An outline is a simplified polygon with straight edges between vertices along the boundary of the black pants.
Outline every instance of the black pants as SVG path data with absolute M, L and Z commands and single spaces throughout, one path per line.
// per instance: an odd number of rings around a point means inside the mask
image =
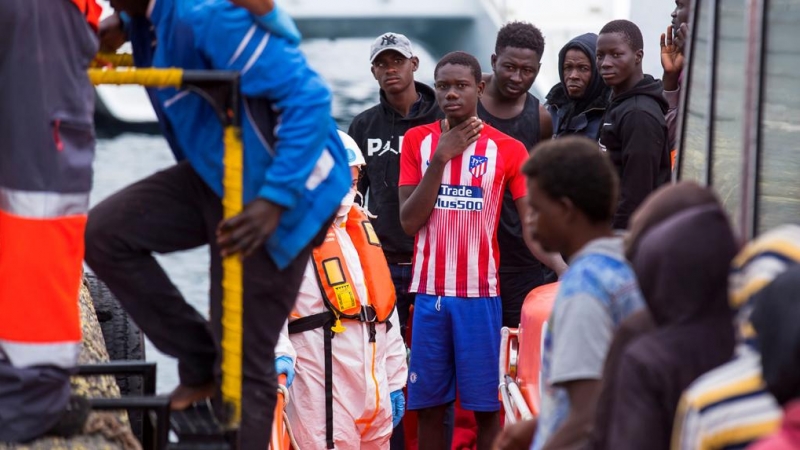
M 222 267 L 215 233 L 222 216 L 221 200 L 202 180 L 187 162 L 183 162 L 140 181 L 109 197 L 90 211 L 86 234 L 86 263 L 105 282 L 137 324 L 160 351 L 177 359 L 181 383 L 189 386 L 205 384 L 219 378 L 219 347 L 221 336 Z M 268 446 L 276 401 L 277 380 L 274 365 L 274 349 L 282 327 L 293 306 L 311 249 L 310 245 L 285 270 L 279 270 L 265 251 L 257 252 L 243 261 L 243 368 L 240 443 L 242 449 L 264 449 Z M 152 253 L 167 253 L 194 248 L 209 243 L 211 257 L 210 322 L 205 320 L 183 297 L 154 258 Z
M 503 310 L 503 320 L 502 325 L 505 327 L 515 328 L 519 327 L 521 315 L 521 310 L 526 297 L 531 290 L 545 283 L 545 278 L 544 271 L 538 267 L 534 267 L 529 270 L 510 272 L 499 272 L 500 291 Z

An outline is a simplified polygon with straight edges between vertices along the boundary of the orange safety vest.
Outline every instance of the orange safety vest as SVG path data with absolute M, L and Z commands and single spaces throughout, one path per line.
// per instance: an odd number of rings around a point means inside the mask
M 102 12 L 101 6 L 96 3 L 96 0 L 71 0 L 85 17 L 90 26 L 97 32 L 99 28 L 100 17 Z
M 352 207 L 348 215 L 348 219 L 345 223 L 346 232 L 351 239 L 358 253 L 364 275 L 368 296 L 367 300 L 361 299 L 354 285 L 352 277 L 348 269 L 336 233 L 330 229 L 323 243 L 313 251 L 313 258 L 316 268 L 317 277 L 325 304 L 337 319 L 341 318 L 381 323 L 388 321 L 395 307 L 396 297 L 389 269 L 378 238 L 371 223 L 364 212 L 359 207 Z

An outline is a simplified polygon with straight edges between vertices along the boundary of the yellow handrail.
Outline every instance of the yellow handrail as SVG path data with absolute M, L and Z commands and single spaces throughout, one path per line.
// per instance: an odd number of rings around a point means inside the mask
M 91 67 L 106 67 L 110 65 L 116 67 L 130 67 L 134 66 L 133 57 L 131 53 L 105 53 L 101 52 L 96 54 L 95 59 L 91 62 Z
M 132 85 L 140 85 L 146 87 L 173 87 L 178 88 L 182 86 L 183 82 L 183 70 L 175 68 L 160 69 L 146 68 L 89 68 L 88 72 L 90 80 L 94 85 L 103 84 Z
M 221 367 L 223 376 L 221 389 L 224 403 L 234 405 L 233 417 L 229 418 L 232 423 L 238 424 L 241 416 L 242 383 L 243 309 L 243 272 L 241 254 L 235 254 L 223 258 L 223 272 L 222 287 L 223 291 L 222 310 L 222 360 Z M 224 218 L 228 219 L 240 213 L 243 207 L 243 151 L 240 127 L 226 126 L 224 134 L 224 167 L 223 184 L 224 188 L 223 205 Z

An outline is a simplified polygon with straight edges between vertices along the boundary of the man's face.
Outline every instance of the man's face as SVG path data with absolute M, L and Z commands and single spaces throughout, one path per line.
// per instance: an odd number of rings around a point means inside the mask
M 590 59 L 583 51 L 574 48 L 567 51 L 564 59 L 564 63 L 562 68 L 563 72 L 564 84 L 569 97 L 573 99 L 578 99 L 583 96 L 592 78 L 592 65 Z
M 525 219 L 531 234 L 531 238 L 539 242 L 546 252 L 564 252 L 564 236 L 566 221 L 566 210 L 563 203 L 553 199 L 539 187 L 538 181 L 534 178 L 528 178 L 528 191 L 526 200 L 529 207 L 529 215 Z
M 483 91 L 484 81 L 477 82 L 470 67 L 454 64 L 447 64 L 439 68 L 435 76 L 435 92 L 438 105 L 451 123 L 458 123 L 476 114 L 478 100 Z
M 110 4 L 113 9 L 118 12 L 124 12 L 134 17 L 141 17 L 146 15 L 149 2 L 146 0 L 110 0 Z
M 500 92 L 504 97 L 511 98 L 517 98 L 525 94 L 529 91 L 539 72 L 540 68 L 540 56 L 537 52 L 530 49 L 513 47 L 506 47 L 497 54 L 492 56 L 492 66 L 496 84 Z
M 617 86 L 627 81 L 633 74 L 636 68 L 640 64 L 643 50 L 634 51 L 627 42 L 621 33 L 606 33 L 600 35 L 597 40 L 596 59 L 596 64 L 605 84 L 610 87 Z
M 414 73 L 418 67 L 418 58 L 414 56 L 407 58 L 400 53 L 394 50 L 388 50 L 379 54 L 372 63 L 371 71 L 373 75 L 378 82 L 381 89 L 390 94 L 396 94 L 405 91 L 414 81 Z
M 684 23 L 688 24 L 689 19 L 690 9 L 689 0 L 675 0 L 676 6 L 671 15 L 672 19 L 673 30 L 677 31 L 680 27 Z

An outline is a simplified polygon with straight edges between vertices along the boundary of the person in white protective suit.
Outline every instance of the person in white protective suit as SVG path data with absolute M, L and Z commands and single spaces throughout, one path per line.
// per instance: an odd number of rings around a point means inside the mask
M 306 450 L 329 449 L 388 449 L 393 428 L 401 419 L 405 410 L 404 388 L 408 374 L 405 345 L 401 337 L 399 323 L 395 309 L 395 294 L 387 263 L 366 212 L 355 203 L 356 183 L 361 166 L 365 164 L 363 156 L 354 140 L 340 130 L 340 136 L 346 147 L 353 176 L 353 183 L 341 206 L 323 244 L 315 250 L 305 272 L 295 307 L 284 328 L 276 348 L 276 370 L 287 375 L 290 400 L 285 410 L 299 449 Z M 326 399 L 326 392 L 333 393 Z

